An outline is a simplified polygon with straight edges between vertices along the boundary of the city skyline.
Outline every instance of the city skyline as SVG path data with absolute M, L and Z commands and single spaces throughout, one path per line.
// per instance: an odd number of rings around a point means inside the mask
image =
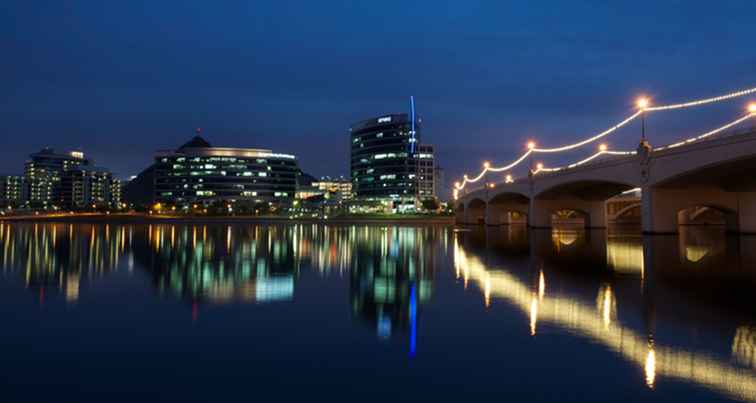
M 482 160 L 505 161 L 519 153 L 529 136 L 552 145 L 570 142 L 607 125 L 633 108 L 634 98 L 642 93 L 666 103 L 712 95 L 753 85 L 748 71 L 756 62 L 753 55 L 741 52 L 750 42 L 750 18 L 756 5 L 728 1 L 713 8 L 705 2 L 606 5 L 587 2 L 554 12 L 548 6 L 473 4 L 353 5 L 261 5 L 208 9 L 187 5 L 51 5 L 42 11 L 33 5 L 13 4 L 7 11 L 11 60 L 2 70 L 11 83 L 3 98 L 7 144 L 1 152 L 0 174 L 17 174 L 27 156 L 47 145 L 59 150 L 79 148 L 120 177 L 135 175 L 148 164 L 155 150 L 169 148 L 188 137 L 195 127 L 204 127 L 206 136 L 219 145 L 281 149 L 299 156 L 303 170 L 316 176 L 348 174 L 348 126 L 366 116 L 407 112 L 409 96 L 416 96 L 418 114 L 424 117 L 425 138 L 436 146 L 439 164 L 446 169 L 447 185 L 466 172 L 477 171 Z M 725 121 L 743 106 L 736 102 L 711 111 L 648 122 L 651 143 L 661 144 L 707 122 Z M 619 148 L 627 148 L 637 136 L 625 135 Z M 470 158 L 454 158 L 460 151 Z

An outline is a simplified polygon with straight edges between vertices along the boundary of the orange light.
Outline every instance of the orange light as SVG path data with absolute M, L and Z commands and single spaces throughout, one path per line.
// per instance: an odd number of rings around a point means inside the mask
M 644 97 L 641 97 L 637 99 L 636 104 L 639 109 L 645 109 L 649 106 L 650 102 L 648 98 Z
M 533 141 L 529 141 L 527 144 L 528 149 L 534 149 L 536 147 L 536 143 Z
M 537 165 L 537 169 L 539 170 L 543 169 L 543 165 L 542 163 L 538 163 Z
M 489 186 L 489 188 L 494 188 L 495 186 L 495 184 L 494 183 L 490 183 Z
M 606 144 L 600 144 L 599 146 L 599 150 L 603 152 L 603 151 L 607 151 L 608 148 Z
M 756 102 L 755 102 L 748 104 L 748 111 L 753 114 L 756 114 Z
M 484 168 L 488 169 L 490 167 L 490 163 L 487 161 L 486 160 L 483 164 Z

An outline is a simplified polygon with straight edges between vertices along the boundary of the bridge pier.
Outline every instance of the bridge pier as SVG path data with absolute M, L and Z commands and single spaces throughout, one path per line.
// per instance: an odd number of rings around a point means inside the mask
M 742 233 L 756 234 L 756 192 L 743 192 L 738 194 L 738 223 L 739 231 Z
M 685 188 L 659 188 L 649 187 L 643 188 L 641 203 L 642 224 L 643 232 L 649 234 L 673 234 L 678 233 L 678 225 L 687 223 L 682 211 L 694 207 L 709 207 L 724 213 L 727 232 L 756 232 L 756 193 L 750 192 L 743 193 L 735 192 L 728 192 L 716 187 L 691 187 Z

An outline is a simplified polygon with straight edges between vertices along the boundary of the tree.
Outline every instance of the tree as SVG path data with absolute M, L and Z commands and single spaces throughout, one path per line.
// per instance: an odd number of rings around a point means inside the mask
M 422 208 L 428 211 L 436 211 L 439 209 L 440 205 L 438 201 L 434 198 L 432 199 L 426 199 L 422 201 Z

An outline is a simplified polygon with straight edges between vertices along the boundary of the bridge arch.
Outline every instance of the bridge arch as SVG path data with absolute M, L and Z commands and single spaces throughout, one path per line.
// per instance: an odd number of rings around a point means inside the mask
M 611 211 L 608 207 L 608 220 L 614 222 L 622 221 L 635 218 L 637 220 L 639 219 L 642 205 L 641 202 L 633 202 L 628 204 L 616 211 Z
M 466 208 L 466 223 L 471 224 L 485 224 L 486 209 L 487 205 L 486 201 L 481 198 L 476 197 L 472 199 L 467 203 Z
M 486 224 L 491 225 L 496 225 L 523 224 L 527 223 L 527 217 L 529 213 L 529 209 L 530 199 L 526 196 L 517 192 L 500 192 L 489 199 L 487 207 L 486 218 Z
M 549 228 L 562 219 L 557 212 L 569 210 L 578 213 L 582 218 L 582 224 L 587 228 L 605 228 L 607 224 L 606 215 L 606 201 L 611 198 L 620 194 L 625 191 L 635 188 L 635 185 L 629 182 L 591 179 L 577 179 L 575 180 L 546 184 L 536 192 L 531 205 L 531 226 Z

